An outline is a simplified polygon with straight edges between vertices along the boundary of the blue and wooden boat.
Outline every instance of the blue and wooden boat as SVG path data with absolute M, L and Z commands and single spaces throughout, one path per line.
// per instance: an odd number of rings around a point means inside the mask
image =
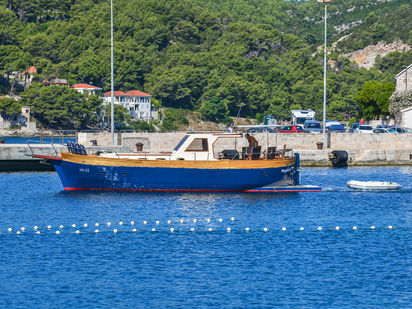
M 84 150 L 79 150 L 69 145 L 69 151 L 61 153 L 59 157 L 54 157 L 39 155 L 32 156 L 46 160 L 53 164 L 61 180 L 65 190 L 108 190 L 131 191 L 167 191 L 210 192 L 236 191 L 249 192 L 273 192 L 282 191 L 282 187 L 290 188 L 300 185 L 299 155 L 287 150 L 276 151 L 274 147 L 270 147 L 261 153 L 260 148 L 243 147 L 243 151 L 239 153 L 236 149 L 225 149 L 224 145 L 233 144 L 227 140 L 241 138 L 243 134 L 223 133 L 190 133 L 183 138 L 172 152 L 151 153 L 141 152 L 119 154 L 115 153 L 101 153 L 97 155 L 87 155 Z M 294 190 L 297 191 L 318 191 L 311 186 L 312 190 Z

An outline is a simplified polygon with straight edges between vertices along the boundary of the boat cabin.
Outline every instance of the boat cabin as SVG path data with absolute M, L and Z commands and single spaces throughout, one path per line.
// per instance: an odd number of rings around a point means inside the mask
M 156 160 L 186 160 L 195 161 L 231 160 L 252 160 L 281 158 L 289 156 L 290 149 L 283 149 L 276 151 L 276 147 L 269 147 L 262 152 L 261 146 L 253 147 L 240 147 L 244 142 L 244 135 L 237 133 L 189 133 L 185 135 L 171 152 L 166 152 L 152 153 L 143 151 L 131 153 L 101 153 L 100 157 Z M 240 152 L 236 149 L 241 148 L 243 150 Z

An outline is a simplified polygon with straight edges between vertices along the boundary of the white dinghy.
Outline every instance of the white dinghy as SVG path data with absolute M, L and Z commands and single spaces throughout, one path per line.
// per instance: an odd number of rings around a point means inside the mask
M 396 190 L 402 187 L 401 185 L 395 182 L 377 181 L 361 181 L 351 180 L 347 182 L 347 186 L 350 188 L 362 190 Z

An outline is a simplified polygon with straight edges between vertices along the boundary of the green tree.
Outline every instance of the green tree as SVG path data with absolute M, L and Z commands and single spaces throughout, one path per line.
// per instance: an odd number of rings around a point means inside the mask
M 388 108 L 390 103 L 389 99 L 395 89 L 395 85 L 392 83 L 382 83 L 375 80 L 366 82 L 363 86 L 361 91 L 356 94 L 356 99 L 359 104 L 361 108 L 361 114 L 367 119 L 373 119 L 381 115 L 388 115 L 389 113 Z
M 97 96 L 89 96 L 82 94 L 71 88 L 60 86 L 45 86 L 38 83 L 34 83 L 22 93 L 20 103 L 24 105 L 32 106 L 32 112 L 34 117 L 43 127 L 51 129 L 75 129 L 79 130 L 94 127 L 98 122 L 98 113 L 99 107 L 102 102 Z
M 0 114 L 4 117 L 10 117 L 12 116 L 21 114 L 21 107 L 24 105 L 19 101 L 14 100 L 16 99 L 10 98 L 0 98 Z
M 205 101 L 202 105 L 199 110 L 201 117 L 205 120 L 212 121 L 218 123 L 222 123 L 229 124 L 233 122 L 232 118 L 229 115 L 229 111 L 227 107 L 221 99 L 217 97 L 214 97 L 209 100 Z
M 121 105 L 115 103 L 114 108 L 114 117 L 115 127 L 120 128 L 124 128 L 128 126 L 131 122 L 131 118 L 130 113 L 127 108 Z M 105 114 L 107 119 L 110 121 L 111 117 L 111 104 L 107 104 L 104 108 Z

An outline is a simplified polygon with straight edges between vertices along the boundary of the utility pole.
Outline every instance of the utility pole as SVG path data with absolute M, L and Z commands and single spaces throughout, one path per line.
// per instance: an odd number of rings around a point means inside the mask
M 113 0 L 111 0 L 111 142 L 112 146 L 114 146 L 114 66 L 113 61 L 114 55 L 113 48 L 114 50 L 113 33 Z
M 318 0 L 318 2 L 322 2 L 325 4 L 324 23 L 324 83 L 323 104 L 323 144 L 325 148 L 326 146 L 326 83 L 327 77 L 326 79 L 327 73 L 327 3 L 331 0 Z

